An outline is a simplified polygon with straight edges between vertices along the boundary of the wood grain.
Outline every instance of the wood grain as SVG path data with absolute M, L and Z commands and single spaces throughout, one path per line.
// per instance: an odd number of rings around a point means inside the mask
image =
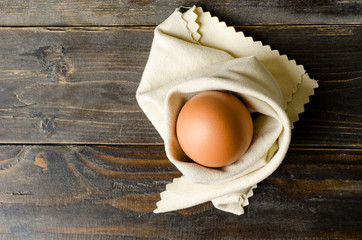
M 0 239 L 8 240 L 39 239 L 108 239 L 358 239 L 362 239 L 362 117 L 361 113 L 362 99 L 362 2 L 353 0 L 297 1 L 270 1 L 266 0 L 224 1 L 99 0 L 95 1 L 37 0 L 0 0 L 0 145 L 0 173 Z M 164 214 L 153 214 L 159 194 L 172 179 L 182 175 L 166 158 L 162 140 L 136 103 L 135 93 L 148 57 L 152 41 L 154 27 L 163 21 L 179 6 L 191 6 L 196 4 L 238 30 L 267 45 L 303 65 L 311 77 L 318 80 L 320 86 L 295 125 L 290 149 L 281 166 L 270 176 L 258 185 L 244 215 L 238 216 L 216 210 L 211 203 Z
M 134 0 L 130 1 L 122 0 L 102 0 L 92 1 L 82 0 L 78 1 L 54 0 L 29 0 L 25 1 L 19 0 L 0 0 L 0 26 L 84 26 L 139 25 L 157 25 L 170 15 L 175 9 L 181 6 L 201 6 L 206 10 L 219 17 L 223 20 L 227 19 L 230 24 L 235 25 L 254 24 L 252 25 L 268 24 L 335 24 L 362 23 L 361 13 L 362 9 L 362 5 L 361 1 L 345 0 L 334 1 L 330 0 L 320 1 L 269 1 L 265 0 L 257 1 L 250 0 L 242 1 L 208 1 L 202 0 L 192 1 L 186 0 L 182 1 L 142 0 Z
M 16 143 L 125 144 L 137 144 L 160 145 L 163 141 L 135 102 L 135 93 L 147 60 L 153 36 L 153 27 L 117 28 L 0 28 L 1 53 L 0 66 L 0 143 Z M 329 146 L 360 147 L 362 131 L 360 107 L 362 103 L 361 92 L 362 80 L 361 53 L 362 25 L 320 25 L 304 26 L 247 26 L 236 28 L 259 40 L 295 60 L 299 64 L 303 64 L 311 77 L 319 80 L 320 87 L 311 99 L 311 103 L 306 105 L 306 112 L 300 115 L 300 121 L 295 125 L 292 146 Z
M 243 216 L 236 216 L 216 210 L 208 203 L 188 209 L 162 214 L 152 214 L 159 197 L 158 193 L 164 190 L 165 185 L 180 174 L 167 159 L 162 146 L 37 146 L 25 145 L 23 146 L 0 146 L 0 161 L 15 159 L 17 163 L 0 170 L 0 239 L 24 239 L 25 235 L 37 239 L 131 239 L 144 238 L 167 239 L 259 239 L 263 238 L 274 239 L 286 238 L 323 239 L 339 238 L 348 239 L 361 239 L 362 208 L 360 202 L 362 198 L 362 159 L 361 150 L 353 149 L 348 150 L 326 149 L 292 148 L 277 171 L 259 185 L 250 201 L 250 205 Z M 100 169 L 126 174 L 121 178 L 103 173 Z M 47 171 L 43 171 L 45 164 L 39 164 L 39 155 L 46 164 Z M 88 164 L 98 165 L 97 170 Z M 144 173 L 142 178 L 139 173 Z

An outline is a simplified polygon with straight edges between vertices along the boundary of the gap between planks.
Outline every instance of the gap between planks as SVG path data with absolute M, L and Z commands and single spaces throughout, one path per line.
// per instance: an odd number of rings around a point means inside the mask
M 5 26 L 7 25 L 1 26 L 0 24 L 0 29 L 35 29 L 39 30 L 39 29 L 51 31 L 91 31 L 100 32 L 117 29 L 133 31 L 131 30 L 137 30 L 143 29 L 148 30 L 152 30 L 159 25 L 98 25 L 100 26 L 94 25 L 85 26 L 77 25 L 55 26 L 40 25 L 42 26 Z M 329 28 L 338 27 L 336 28 L 343 27 L 362 27 L 362 23 L 358 23 L 352 24 L 351 23 L 345 24 L 304 24 L 306 23 L 300 24 L 281 24 L 275 23 L 277 24 L 257 24 L 249 25 L 251 24 L 239 25 L 229 25 L 227 26 L 238 28 L 249 28 L 253 27 L 257 28 L 260 27 L 283 28 L 305 28 L 309 27 L 314 28 L 318 27 L 325 28 L 325 27 Z

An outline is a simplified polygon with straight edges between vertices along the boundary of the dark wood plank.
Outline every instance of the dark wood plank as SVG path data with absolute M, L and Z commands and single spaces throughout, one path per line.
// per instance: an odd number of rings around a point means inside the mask
M 361 23 L 362 2 L 350 0 L 342 1 L 334 1 L 330 0 L 322 1 L 269 1 L 265 0 L 257 1 L 250 0 L 242 1 L 207 1 L 203 0 L 193 1 L 169 1 L 155 0 L 151 1 L 143 0 L 128 1 L 118 0 L 104 0 L 92 1 L 82 0 L 78 1 L 32 0 L 25 1 L 19 0 L 0 0 L 0 26 L 82 26 L 123 25 L 157 25 L 170 15 L 175 9 L 181 6 L 191 6 L 193 5 L 202 6 L 230 24 L 236 25 L 251 24 L 330 24 Z
M 44 145 L 0 145 L 0 239 L 237 239 L 362 239 L 362 160 L 361 143 L 362 31 L 362 1 L 265 1 L 176 1 L 114 0 L 80 1 L 0 0 L 0 144 L 48 144 Z M 160 214 L 152 214 L 160 193 L 172 179 L 181 175 L 165 156 L 161 138 L 136 104 L 135 93 L 150 50 L 154 28 L 181 5 L 188 6 L 199 5 L 228 24 L 259 40 L 304 65 L 311 77 L 319 80 L 320 87 L 295 126 L 291 147 L 284 161 L 274 174 L 259 184 L 244 216 L 236 216 L 216 210 L 208 203 L 175 212 Z M 101 145 L 55 145 L 60 144 L 121 144 L 121 146 Z
M 0 61 L 0 75 L 1 89 L 0 102 L 1 142 L 14 143 L 20 142 L 35 143 L 146 143 L 158 144 L 162 142 L 160 137 L 146 118 L 136 103 L 135 94 L 149 51 L 152 35 L 152 29 L 143 29 L 131 30 L 114 28 L 110 29 L 65 29 L 48 30 L 44 29 L 2 29 L 0 37 L 3 44 L 0 49 L 3 58 Z
M 162 144 L 162 140 L 136 103 L 135 93 L 147 59 L 153 36 L 153 27 L 133 28 L 0 28 L 1 53 L 0 68 L 0 143 L 88 143 L 129 144 Z M 320 87 L 312 98 L 311 103 L 306 105 L 306 112 L 301 115 L 301 119 L 295 126 L 292 146 L 349 146 L 360 147 L 362 133 L 360 108 L 361 104 L 362 58 L 361 49 L 362 25 L 325 26 L 320 24 L 312 26 L 245 26 L 238 29 L 266 44 L 304 65 L 311 77 L 319 80 Z
M 65 239 L 116 239 L 123 238 L 188 239 L 263 239 L 298 238 L 302 236 L 306 239 L 357 239 L 362 237 L 362 209 L 361 205 L 362 193 L 362 159 L 361 150 L 316 149 L 292 148 L 284 161 L 277 171 L 259 185 L 244 216 L 236 216 L 213 209 L 209 202 L 192 208 L 164 214 L 153 214 L 152 210 L 159 199 L 159 192 L 165 189 L 165 184 L 181 175 L 167 159 L 161 146 L 148 147 L 74 146 L 28 146 L 0 146 L 0 239 Z

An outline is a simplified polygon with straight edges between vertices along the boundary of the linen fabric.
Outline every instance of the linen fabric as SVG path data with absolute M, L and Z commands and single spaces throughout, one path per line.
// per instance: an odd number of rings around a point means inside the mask
M 183 176 L 168 184 L 157 205 L 156 213 L 178 210 L 209 201 L 218 209 L 236 214 L 242 214 L 258 183 L 273 173 L 283 160 L 290 144 L 292 123 L 298 120 L 298 114 L 304 111 L 304 106 L 309 100 L 309 96 L 314 94 L 314 88 L 318 87 L 317 82 L 309 77 L 302 66 L 264 45 L 226 25 L 200 8 L 194 6 L 183 13 L 178 9 L 167 19 L 156 28 L 149 58 L 136 94 L 139 105 L 164 140 L 166 154 L 171 162 L 182 172 Z M 222 168 L 210 168 L 202 166 L 189 159 L 178 144 L 175 128 L 177 116 L 184 103 L 194 95 L 205 90 L 216 90 L 232 92 L 244 102 L 251 113 L 255 113 L 253 140 L 247 152 L 235 163 Z

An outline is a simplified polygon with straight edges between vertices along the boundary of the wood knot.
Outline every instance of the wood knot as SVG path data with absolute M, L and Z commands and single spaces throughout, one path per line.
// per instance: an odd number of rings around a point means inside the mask
M 48 117 L 43 117 L 40 122 L 40 128 L 46 133 L 48 137 L 51 137 L 56 131 L 56 127 L 55 116 L 52 116 Z
M 35 157 L 34 161 L 34 165 L 35 165 L 41 168 L 42 168 L 42 172 L 45 173 L 48 171 L 48 163 L 46 159 L 45 154 L 44 152 L 42 152 L 38 153 Z
M 72 75 L 72 68 L 70 62 L 67 58 L 64 58 L 56 64 L 54 65 L 53 74 L 56 75 L 57 78 L 59 82 L 66 82 Z
M 22 54 L 25 55 L 35 55 L 42 67 L 42 71 L 46 73 L 49 79 L 53 82 L 66 82 L 72 75 L 72 68 L 73 70 L 72 64 L 70 60 L 66 55 L 66 50 L 64 46 L 58 45 L 51 46 L 47 46 L 38 48 L 33 54 Z

